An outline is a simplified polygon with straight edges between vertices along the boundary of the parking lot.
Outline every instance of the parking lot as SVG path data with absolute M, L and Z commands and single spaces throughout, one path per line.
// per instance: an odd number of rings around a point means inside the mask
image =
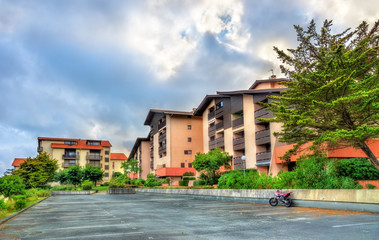
M 366 213 L 294 207 L 290 208 L 256 204 L 225 201 L 192 199 L 187 197 L 173 197 L 169 195 L 157 195 L 142 193 L 124 195 L 88 195 L 54 196 L 49 198 L 0 226 L 0 239 L 345 239 L 379 239 L 379 215 Z

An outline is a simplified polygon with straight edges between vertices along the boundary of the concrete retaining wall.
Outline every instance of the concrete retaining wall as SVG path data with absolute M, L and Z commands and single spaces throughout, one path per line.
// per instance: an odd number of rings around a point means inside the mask
M 51 191 L 51 195 L 90 195 L 91 193 L 91 191 Z
M 379 190 L 334 190 L 324 189 L 311 190 L 295 189 L 293 190 L 288 190 L 293 192 L 292 196 L 295 206 L 299 206 L 321 208 L 358 211 L 379 212 Z M 251 202 L 256 203 L 268 204 L 268 199 L 272 197 L 275 190 L 245 190 L 223 189 L 137 189 L 137 192 L 160 194 L 166 194 L 186 196 L 205 199 L 213 199 L 233 201 Z
M 108 190 L 108 194 L 134 194 L 136 193 L 136 189 L 134 188 L 109 188 Z

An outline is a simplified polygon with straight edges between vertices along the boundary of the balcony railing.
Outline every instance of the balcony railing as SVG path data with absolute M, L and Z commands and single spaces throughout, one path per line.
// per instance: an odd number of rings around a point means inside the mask
M 65 159 L 78 159 L 79 157 L 80 156 L 75 153 L 71 153 L 71 154 L 66 153 L 62 155 L 62 158 Z
M 165 132 L 160 135 L 159 136 L 159 142 L 164 141 L 162 140 L 166 140 L 166 132 Z
M 233 120 L 232 125 L 234 130 L 235 127 L 236 128 L 237 128 L 244 125 L 244 121 L 242 116 L 241 118 L 240 118 Z
M 266 166 L 270 165 L 271 159 L 271 151 L 268 151 L 264 152 L 260 152 L 256 154 L 256 166 Z
M 150 158 L 153 158 L 154 156 L 154 154 L 152 150 L 150 152 Z
M 215 117 L 218 118 L 224 115 L 223 114 L 224 110 L 223 107 L 218 109 L 215 111 Z
M 244 168 L 244 164 L 241 158 L 242 157 L 234 157 L 233 165 L 233 169 L 242 169 Z
M 208 113 L 208 120 L 209 120 L 215 117 L 215 111 L 211 111 L 213 112 Z
M 150 168 L 153 169 L 154 167 L 154 161 L 150 161 Z
M 245 149 L 245 144 L 244 137 L 239 137 L 241 138 L 237 138 L 233 139 L 233 146 L 234 150 L 241 150 Z
M 215 133 L 216 129 L 216 125 L 212 125 L 214 126 L 208 128 L 208 136 L 213 136 Z
M 273 118 L 273 114 L 270 110 L 269 112 L 266 108 L 262 108 L 260 109 L 255 111 L 254 116 L 255 114 L 255 124 L 263 123 L 264 122 L 257 119 L 259 118 Z
M 163 146 L 159 147 L 159 154 L 164 153 L 168 150 L 165 149 L 167 149 L 166 145 L 161 145 Z
M 256 143 L 256 145 L 260 145 L 267 144 L 271 142 L 270 133 L 270 129 L 264 129 L 266 130 L 262 130 L 255 133 Z
M 63 168 L 68 168 L 79 164 L 78 163 L 77 161 L 74 162 L 63 162 L 62 165 Z
M 213 140 L 209 141 L 209 149 L 211 150 L 216 148 L 216 140 Z
M 216 131 L 221 129 L 225 127 L 224 126 L 223 122 L 220 122 L 216 124 Z
M 91 165 L 95 167 L 100 167 L 101 169 L 101 164 L 98 162 L 93 162 L 91 161 L 87 164 L 90 165 Z
M 158 124 L 158 129 L 160 129 L 166 126 L 166 120 L 164 120 L 164 121 Z
M 224 143 L 224 137 L 218 137 L 220 138 L 216 138 L 216 147 L 224 147 L 225 146 Z
M 102 160 L 102 156 L 97 154 L 88 154 L 86 157 L 87 160 L 92 160 L 101 161 Z

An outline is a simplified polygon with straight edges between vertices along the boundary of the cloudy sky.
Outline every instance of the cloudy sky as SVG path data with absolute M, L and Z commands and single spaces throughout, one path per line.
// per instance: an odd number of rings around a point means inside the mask
M 142 124 L 151 108 L 189 111 L 198 106 L 205 95 L 214 93 L 218 90 L 229 90 L 246 89 L 257 79 L 264 79 L 270 76 L 272 68 L 278 77 L 282 77 L 278 67 L 280 63 L 272 49 L 274 45 L 283 49 L 296 47 L 296 37 L 293 28 L 294 23 L 305 27 L 313 18 L 319 25 L 324 19 L 334 19 L 334 29 L 339 32 L 349 27 L 355 28 L 363 20 L 373 23 L 378 17 L 379 2 L 375 0 L 356 1 L 352 0 L 285 0 L 281 1 L 269 0 L 224 0 L 197 0 L 138 1 L 114 0 L 55 0 L 50 1 L 16 0 L 0 0 L 0 175 L 9 167 L 15 157 L 37 156 L 37 136 L 101 139 L 110 140 L 113 146 L 112 151 L 128 153 L 137 137 L 145 137 L 150 129 Z

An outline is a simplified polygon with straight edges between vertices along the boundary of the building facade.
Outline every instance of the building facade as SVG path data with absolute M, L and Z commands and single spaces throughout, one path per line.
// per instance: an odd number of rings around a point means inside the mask
M 141 168 L 141 172 L 138 174 L 138 178 L 147 179 L 147 175 L 152 172 L 154 173 L 150 167 L 150 142 L 149 138 L 137 138 L 129 155 L 129 159 L 136 159 L 139 163 L 139 167 Z
M 19 169 L 20 165 L 27 160 L 25 159 L 27 158 L 15 158 L 12 164 L 13 168 L 14 168 L 13 171 L 17 171 L 15 170 Z
M 151 127 L 148 137 L 150 146 L 150 172 L 155 172 L 155 175 L 161 178 L 168 178 L 172 184 L 176 184 L 181 178 L 184 172 L 196 172 L 192 166 L 192 162 L 195 158 L 196 152 L 203 152 L 203 138 L 202 134 L 203 130 L 202 116 L 194 116 L 193 112 L 189 112 L 162 110 L 157 110 L 151 109 L 148 114 L 144 124 Z
M 277 79 L 273 76 L 272 78 L 265 80 L 257 80 L 249 89 L 245 90 L 223 92 L 219 92 L 215 95 L 207 95 L 200 104 L 194 114 L 196 116 L 202 116 L 203 120 L 203 146 L 204 152 L 217 148 L 227 152 L 233 157 L 233 161 L 232 165 L 233 169 L 250 168 L 257 168 L 259 172 L 275 173 L 279 171 L 272 163 L 274 158 L 272 149 L 283 144 L 278 142 L 273 133 L 280 130 L 280 124 L 264 122 L 258 119 L 273 117 L 272 113 L 266 110 L 261 103 L 266 103 L 269 101 L 268 96 L 273 95 L 279 95 L 281 91 L 287 90 L 279 83 L 288 79 Z
M 112 178 L 112 177 L 115 172 L 119 172 L 123 173 L 124 171 L 121 167 L 122 162 L 128 161 L 126 160 L 128 159 L 127 156 L 123 153 L 111 153 L 110 155 L 109 172 L 110 178 Z
M 105 173 L 104 181 L 109 180 L 110 176 L 110 165 L 109 167 L 110 160 L 111 148 L 112 146 L 110 142 L 105 140 L 97 140 L 65 138 L 38 137 L 38 152 L 45 152 L 58 161 L 59 169 L 65 169 L 75 165 L 84 166 L 88 164 L 92 165 L 96 167 L 100 167 Z

